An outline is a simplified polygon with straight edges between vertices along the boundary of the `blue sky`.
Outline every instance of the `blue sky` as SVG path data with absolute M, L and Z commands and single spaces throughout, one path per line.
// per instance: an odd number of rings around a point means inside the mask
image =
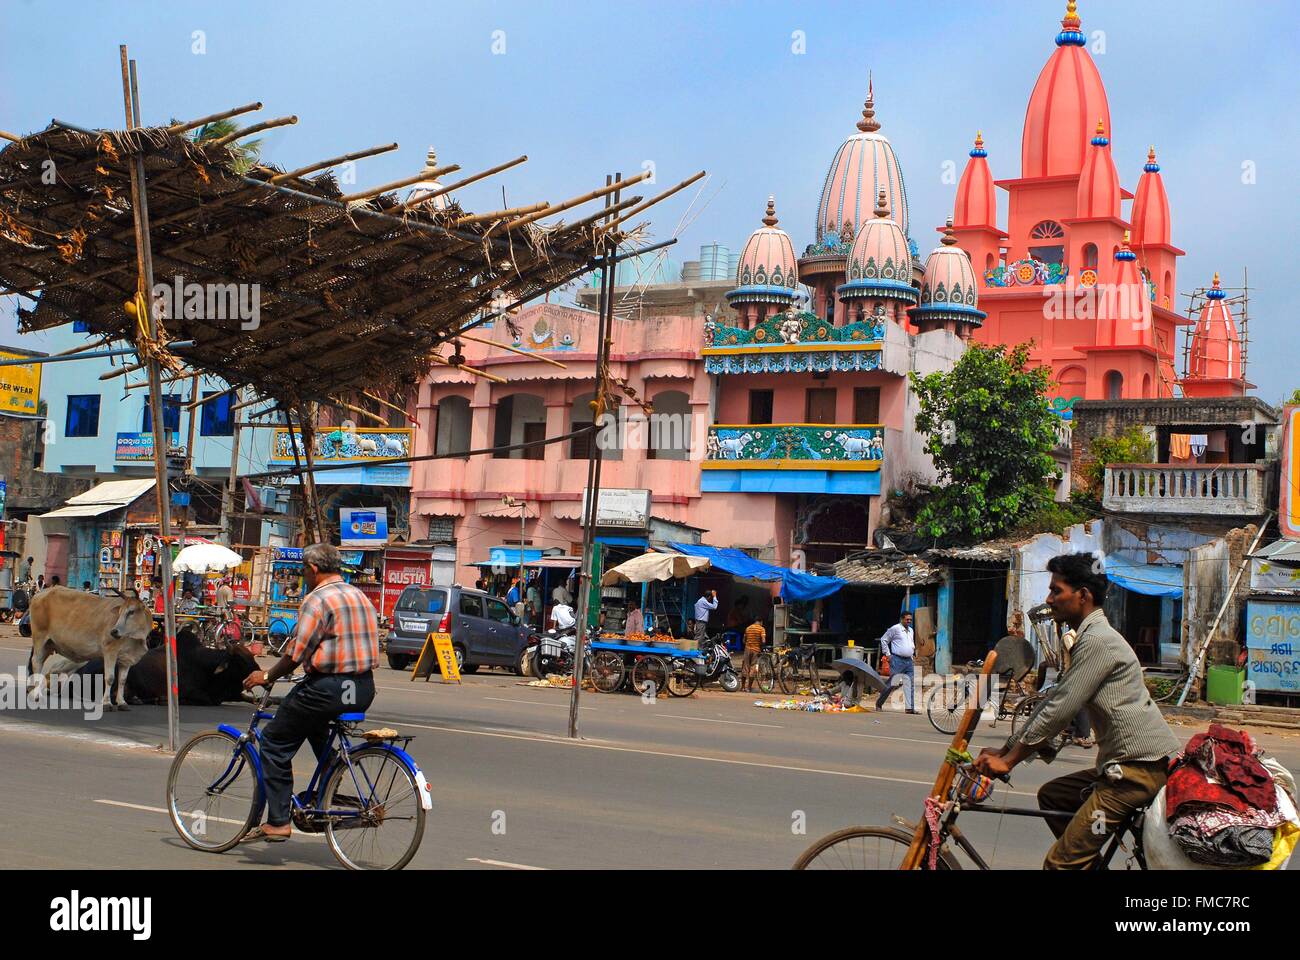
M 504 186 L 508 205 L 567 198 L 601 184 L 606 171 L 637 172 L 653 161 L 660 189 L 702 168 L 712 175 L 701 195 L 689 190 L 658 210 L 654 239 L 671 237 L 686 216 L 674 259 L 693 259 L 701 242 L 739 244 L 758 223 L 769 192 L 799 251 L 809 242 L 820 186 L 835 150 L 859 116 L 869 68 L 874 71 L 878 117 L 897 150 L 907 181 L 914 236 L 925 252 L 951 207 L 954 188 L 945 171 L 960 171 L 975 130 L 983 129 L 995 177 L 1018 177 L 1020 133 L 1029 92 L 1052 47 L 1065 2 L 1036 0 L 993 5 L 944 2 L 817 2 L 506 0 L 495 2 L 169 2 L 0 0 L 0 129 L 25 132 L 44 127 L 52 117 L 94 126 L 119 126 L 123 117 L 116 44 L 126 42 L 139 64 L 145 122 L 193 117 L 254 100 L 264 101 L 263 118 L 296 113 L 299 124 L 265 136 L 264 158 L 286 168 L 396 139 L 402 150 L 358 164 L 360 185 L 383 183 L 419 171 L 428 145 L 469 173 L 527 152 L 529 163 L 463 191 L 461 201 L 473 211 L 496 208 Z M 1270 403 L 1299 386 L 1290 311 L 1300 200 L 1295 171 L 1300 139 L 1292 14 L 1282 2 L 1080 0 L 1084 31 L 1103 31 L 1104 52 L 1093 52 L 1110 95 L 1113 151 L 1125 186 L 1135 188 L 1148 144 L 1155 143 L 1172 204 L 1174 243 L 1188 251 L 1179 269 L 1179 289 L 1207 284 L 1216 269 L 1234 286 L 1249 267 L 1252 299 L 1248 373 Z M 0 341 L 15 341 L 8 302 Z M 201 31 L 207 52 L 194 53 L 194 31 Z M 1254 183 L 1243 183 L 1243 164 L 1252 164 Z M 794 52 L 798 30 L 806 52 Z

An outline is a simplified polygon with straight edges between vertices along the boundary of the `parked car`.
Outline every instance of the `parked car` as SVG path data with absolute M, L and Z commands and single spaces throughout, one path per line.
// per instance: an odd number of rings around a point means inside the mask
M 388 663 L 394 669 L 404 669 L 417 657 L 429 632 L 450 633 L 461 673 L 474 673 L 481 666 L 499 666 L 513 669 L 518 674 L 523 674 L 529 632 L 510 611 L 504 600 L 479 591 L 458 586 L 412 586 L 405 587 L 395 604 L 386 646 Z

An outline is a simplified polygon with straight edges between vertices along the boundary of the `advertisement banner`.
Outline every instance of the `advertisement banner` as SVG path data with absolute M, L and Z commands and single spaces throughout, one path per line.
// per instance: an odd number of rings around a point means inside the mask
M 153 433 L 123 433 L 116 434 L 116 446 L 115 461 L 123 462 L 153 461 L 154 456 L 153 447 Z M 172 446 L 177 446 L 179 442 L 179 433 L 173 433 L 170 442 Z
M 1282 423 L 1282 439 L 1279 527 L 1282 537 L 1300 541 L 1300 441 L 1297 429 L 1300 425 L 1300 405 L 1288 405 L 1283 408 Z
M 1246 626 L 1248 659 L 1247 664 L 1247 680 L 1253 683 L 1258 690 L 1294 693 L 1300 692 L 1300 604 L 1284 601 L 1267 601 L 1252 599 L 1247 604 Z
M 426 586 L 432 582 L 430 557 L 429 553 L 406 552 L 400 553 L 389 551 L 384 556 L 382 605 L 381 612 L 383 616 L 391 618 L 395 604 L 403 589 L 409 585 Z
M 599 491 L 599 496 L 596 511 L 596 527 L 644 530 L 648 527 L 651 503 L 651 491 L 647 489 L 603 488 Z M 582 517 L 586 516 L 590 493 L 589 489 L 584 489 Z
M 344 507 L 339 509 L 341 536 L 340 544 L 344 547 L 361 547 L 367 549 L 381 549 L 388 543 L 388 527 L 386 507 L 374 507 L 352 508 Z
M 14 414 L 33 417 L 38 415 L 41 375 L 41 365 L 35 363 L 0 367 L 0 414 Z M 0 347 L 0 359 L 9 360 L 19 360 L 34 356 L 30 353 Z

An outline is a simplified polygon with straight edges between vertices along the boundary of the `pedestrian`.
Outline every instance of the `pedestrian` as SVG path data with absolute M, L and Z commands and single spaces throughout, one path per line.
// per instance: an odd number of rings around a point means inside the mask
M 228 579 L 223 579 L 217 589 L 215 596 L 215 603 L 218 614 L 224 618 L 230 613 L 234 598 L 234 594 L 233 589 Z
M 540 609 L 541 605 L 541 595 L 537 576 L 535 575 L 529 577 L 525 594 L 527 603 L 531 606 L 534 611 Z
M 54 575 L 51 579 L 50 585 L 53 587 L 57 587 L 61 586 L 61 579 L 58 575 Z
M 744 632 L 744 651 L 741 672 L 742 691 L 749 691 L 755 687 L 756 681 L 756 671 L 758 659 L 766 642 L 766 632 L 761 622 L 754 616 Z
M 552 600 L 554 604 L 572 605 L 572 596 L 563 582 L 556 586 L 552 592 Z
M 697 644 L 701 646 L 707 641 L 707 629 L 710 612 L 717 609 L 718 603 L 716 589 L 698 597 L 694 607 L 694 638 Z
M 94 591 L 91 582 L 87 580 L 83 581 L 82 588 L 83 592 L 93 593 Z
M 37 592 L 43 591 L 46 587 L 45 578 L 43 574 L 37 575 L 37 581 L 36 588 Z
M 32 576 L 32 571 L 34 564 L 34 558 L 29 556 L 25 559 L 22 571 L 22 582 L 27 582 L 31 580 Z
M 915 646 L 912 625 L 912 616 L 910 612 L 904 612 L 898 623 L 890 627 L 881 638 L 881 655 L 889 657 L 890 682 L 880 694 L 876 703 L 876 709 L 881 710 L 892 692 L 895 680 L 901 680 L 904 692 L 905 707 L 908 714 L 917 714 L 914 704 L 914 664 Z
M 521 592 L 519 584 L 519 580 L 517 577 L 512 579 L 510 587 L 505 598 L 508 605 L 513 611 L 521 600 Z
M 346 712 L 363 713 L 375 699 L 373 669 L 380 659 L 376 608 L 362 591 L 342 579 L 340 550 L 328 544 L 312 544 L 303 550 L 303 576 L 309 591 L 300 608 L 297 627 L 284 656 L 268 670 L 253 671 L 244 681 L 246 691 L 256 686 L 268 687 L 277 678 L 287 676 L 300 664 L 306 676 L 286 696 L 262 734 L 267 821 L 251 836 L 274 842 L 287 840 L 291 834 L 290 813 L 293 784 L 292 760 L 306 739 L 319 761 L 328 738 L 330 722 Z

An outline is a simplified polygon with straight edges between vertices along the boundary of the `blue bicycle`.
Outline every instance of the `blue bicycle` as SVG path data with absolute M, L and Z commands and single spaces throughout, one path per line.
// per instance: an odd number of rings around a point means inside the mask
M 431 791 L 417 763 L 404 749 L 413 738 L 390 730 L 358 731 L 365 713 L 345 713 L 330 724 L 327 742 L 306 790 L 292 797 L 291 818 L 296 829 L 307 834 L 324 832 L 332 854 L 349 870 L 401 869 L 412 859 L 422 840 L 426 813 L 432 806 Z M 171 821 L 184 842 L 196 850 L 218 853 L 234 848 L 261 821 L 266 801 L 258 725 L 275 715 L 265 709 L 273 702 L 267 689 L 246 732 L 227 724 L 196 735 L 183 746 L 172 763 L 167 786 L 167 806 Z

